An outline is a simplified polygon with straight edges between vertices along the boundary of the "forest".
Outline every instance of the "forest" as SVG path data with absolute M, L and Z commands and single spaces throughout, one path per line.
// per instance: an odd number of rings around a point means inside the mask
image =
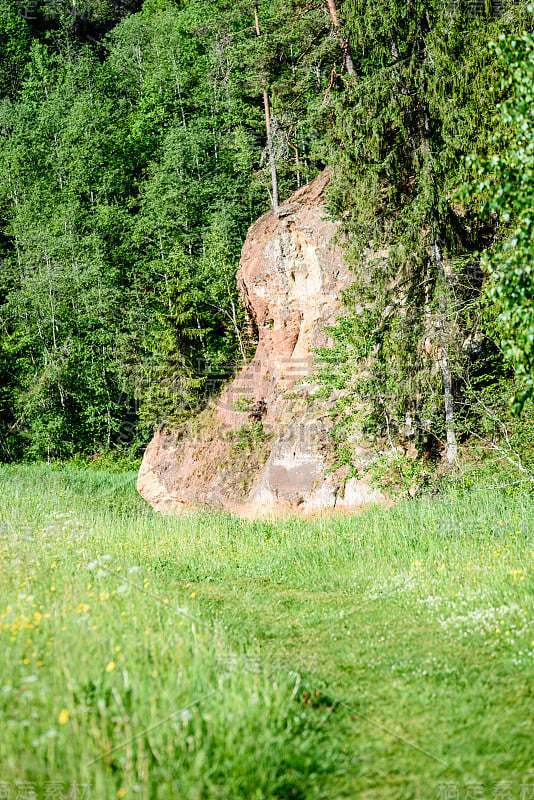
M 533 737 L 534 693 L 534 3 L 513 0 L 0 0 L 0 647 L 0 798 L 186 800 L 527 800 L 534 797 Z M 303 311 L 286 338 L 291 366 L 313 351 L 316 372 L 283 386 L 266 345 Z M 247 286 L 260 286 L 268 313 L 255 317 Z M 283 240 L 311 243 L 308 261 L 298 249 L 268 247 Z
M 516 430 L 519 444 L 510 446 L 520 467 L 534 440 L 529 413 L 534 386 L 534 5 L 448 0 L 276 0 L 272 2 L 148 0 L 123 4 L 106 0 L 0 0 L 0 460 L 58 460 L 89 456 L 139 457 L 156 427 L 183 425 L 255 350 L 234 279 L 247 228 L 260 216 L 329 166 L 329 215 L 341 222 L 346 258 L 356 276 L 333 334 L 335 346 L 321 355 L 324 387 L 345 389 L 334 429 L 339 455 L 362 398 L 367 402 L 363 428 L 377 436 L 406 437 L 408 428 L 420 454 L 441 452 L 453 464 L 461 441 Z M 440 348 L 439 364 L 424 356 L 428 340 Z

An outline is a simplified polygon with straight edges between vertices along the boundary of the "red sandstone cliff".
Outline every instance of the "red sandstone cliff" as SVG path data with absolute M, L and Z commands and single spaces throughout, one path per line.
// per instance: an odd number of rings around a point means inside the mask
M 337 226 L 324 218 L 324 193 L 329 179 L 326 171 L 283 203 L 277 216 L 273 211 L 264 215 L 250 228 L 244 245 L 237 278 L 242 295 L 258 329 L 258 345 L 254 358 L 200 417 L 187 436 L 159 430 L 146 451 L 138 477 L 138 492 L 158 510 L 175 511 L 207 504 L 232 510 L 265 512 L 295 509 L 306 511 L 343 506 L 356 506 L 379 498 L 362 480 L 342 485 L 341 479 L 325 475 L 324 453 L 329 423 L 328 403 L 313 398 L 317 388 L 313 376 L 313 348 L 326 344 L 323 327 L 333 322 L 340 303 L 340 292 L 350 283 L 350 274 L 344 263 L 341 248 L 334 243 Z M 235 404 L 245 400 L 262 410 L 262 426 L 251 426 L 249 412 L 236 410 Z

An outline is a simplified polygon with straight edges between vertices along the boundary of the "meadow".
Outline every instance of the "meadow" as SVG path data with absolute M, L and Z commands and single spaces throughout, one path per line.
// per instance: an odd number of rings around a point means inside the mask
M 348 798 L 509 798 L 534 799 L 534 496 L 523 491 L 462 489 L 339 518 L 246 521 L 212 511 L 181 518 L 157 516 L 135 493 L 135 473 L 114 473 L 72 466 L 18 465 L 0 467 L 0 797 L 189 800 Z

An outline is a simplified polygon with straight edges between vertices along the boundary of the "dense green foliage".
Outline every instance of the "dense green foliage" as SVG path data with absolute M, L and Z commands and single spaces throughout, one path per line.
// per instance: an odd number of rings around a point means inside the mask
M 531 23 L 531 11 L 522 4 L 510 4 L 505 15 L 472 14 L 472 4 L 446 5 L 440 2 L 414 0 L 408 3 L 346 2 L 346 29 L 354 52 L 357 75 L 339 102 L 332 139 L 338 143 L 335 159 L 337 169 L 332 201 L 333 212 L 344 221 L 357 280 L 346 297 L 347 315 L 334 332 L 337 344 L 332 352 L 324 351 L 326 386 L 343 383 L 348 359 L 353 377 L 349 393 L 339 402 L 339 442 L 347 441 L 347 428 L 357 426 L 386 439 L 398 439 L 408 448 L 432 457 L 446 452 L 450 462 L 455 462 L 458 443 L 481 414 L 481 391 L 510 373 L 501 355 L 505 313 L 495 325 L 496 306 L 489 298 L 499 297 L 509 310 L 508 331 L 514 328 L 525 311 L 511 289 L 510 271 L 495 284 L 488 295 L 480 291 L 488 282 L 488 262 L 479 253 L 494 242 L 498 213 L 511 203 L 504 175 L 498 176 L 499 195 L 490 202 L 491 216 L 480 212 L 475 200 L 479 188 L 473 180 L 468 154 L 478 163 L 486 157 L 489 134 L 493 132 L 510 174 L 518 167 L 507 145 L 513 140 L 519 154 L 527 152 L 516 134 L 520 120 L 502 136 L 500 118 L 494 106 L 518 86 L 531 86 L 530 70 L 501 81 L 502 60 L 491 42 L 501 36 L 506 42 Z M 523 203 L 524 220 L 520 223 L 527 241 L 531 235 L 524 225 L 534 204 L 523 188 L 529 171 L 515 182 Z M 512 240 L 510 248 L 519 263 L 523 258 Z M 492 393 L 500 407 L 503 394 Z M 524 363 L 523 375 L 529 372 L 530 364 Z M 505 355 L 517 356 L 510 346 Z M 523 108 L 528 107 L 528 97 L 523 96 Z
M 291 10 L 282 3 L 260 3 L 261 40 L 256 37 L 251 6 L 219 2 L 151 3 L 116 24 L 102 42 L 84 40 L 71 24 L 55 20 L 37 34 L 13 11 L 4 16 L 8 50 L 17 65 L 4 61 L 4 98 L 0 105 L 0 188 L 2 264 L 0 366 L 3 375 L 2 428 L 13 455 L 61 457 L 139 442 L 152 425 L 178 421 L 193 411 L 247 352 L 234 275 L 246 229 L 269 204 L 262 93 L 266 80 L 272 84 L 272 119 L 281 193 L 285 194 L 312 176 L 320 164 L 310 152 L 320 122 L 303 113 L 329 82 L 330 63 L 340 51 L 323 12 L 302 10 L 302 21 L 295 23 Z
M 488 288 L 489 300 L 494 302 L 498 317 L 497 321 L 505 353 L 514 364 L 521 379 L 517 405 L 521 409 L 526 398 L 532 396 L 534 387 L 534 229 L 534 38 L 531 32 L 518 37 L 500 37 L 494 48 L 502 73 L 502 87 L 506 97 L 500 105 L 501 124 L 491 139 L 491 155 L 483 161 L 472 159 L 476 175 L 481 181 L 477 188 L 479 195 L 486 201 L 481 212 L 498 217 L 503 227 L 493 247 L 484 253 L 484 263 L 492 278 Z
M 530 386 L 532 341 L 530 317 L 531 163 L 531 9 L 513 1 L 497 17 L 470 2 L 447 4 L 433 0 L 372 4 L 365 0 L 312 4 L 298 0 L 258 3 L 258 36 L 253 6 L 244 2 L 147 0 L 140 11 L 131 6 L 116 17 L 102 1 L 80 18 L 35 2 L 35 16 L 22 13 L 22 5 L 4 0 L 0 8 L 0 267 L 0 457 L 66 457 L 112 450 L 138 452 L 155 425 L 177 425 L 193 413 L 251 351 L 235 286 L 235 271 L 247 227 L 272 203 L 271 170 L 274 157 L 282 199 L 328 164 L 332 169 L 331 209 L 348 234 L 347 256 L 357 275 L 324 377 L 328 387 L 344 383 L 341 439 L 346 440 L 346 420 L 376 434 L 408 440 L 419 450 L 455 458 L 457 443 L 478 413 L 471 398 L 490 381 L 508 379 L 502 355 L 511 357 L 520 391 Z M 266 135 L 264 92 L 270 102 L 270 138 Z M 500 239 L 499 249 L 482 259 L 479 254 Z M 495 181 L 502 190 L 489 198 Z
M 201 353 L 194 345 L 201 335 L 207 359 L 226 347 L 220 336 L 228 327 L 220 321 L 226 307 L 236 300 L 233 283 L 217 314 L 209 312 L 210 283 L 219 281 L 216 272 L 204 286 L 201 306 L 195 303 L 201 278 L 192 268 L 192 258 L 205 250 L 210 228 L 221 229 L 233 256 L 247 224 L 256 213 L 259 200 L 245 185 L 246 175 L 236 163 L 238 153 L 227 145 L 227 118 L 233 114 L 232 104 L 217 109 L 217 99 L 206 97 L 209 87 L 200 79 L 210 68 L 209 55 L 192 34 L 187 21 L 164 9 L 132 16 L 114 29 L 109 40 L 109 55 L 102 63 L 87 45 L 74 53 L 70 46 L 58 51 L 34 42 L 22 89 L 16 101 L 5 101 L 2 110 L 3 145 L 2 178 L 6 244 L 4 275 L 8 278 L 3 317 L 7 331 L 2 344 L 17 383 L 14 416 L 23 418 L 21 430 L 30 450 L 42 455 L 45 447 L 58 456 L 110 443 L 124 416 L 124 409 L 142 397 L 145 375 L 174 351 L 178 335 L 185 346 L 176 356 L 186 364 Z M 180 377 L 187 400 L 190 381 L 187 369 Z M 192 324 L 184 327 L 184 314 Z

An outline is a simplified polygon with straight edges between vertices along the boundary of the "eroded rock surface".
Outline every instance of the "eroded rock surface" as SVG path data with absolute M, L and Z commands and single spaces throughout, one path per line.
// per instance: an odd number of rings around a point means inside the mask
M 245 513 L 266 513 L 295 510 L 310 512 L 325 508 L 359 506 L 382 498 L 362 480 L 345 481 L 342 475 L 327 474 L 329 402 L 315 397 L 313 349 L 328 343 L 323 328 L 334 321 L 340 302 L 340 292 L 350 284 L 350 274 L 343 261 L 341 248 L 334 243 L 337 226 L 325 218 L 324 193 L 329 179 L 326 171 L 300 190 L 281 206 L 279 214 L 267 213 L 250 228 L 242 252 L 237 279 L 244 300 L 258 328 L 258 346 L 253 360 L 242 370 L 214 403 L 204 411 L 187 435 L 158 431 L 146 451 L 138 477 L 138 491 L 159 511 L 178 511 L 205 504 Z M 255 409 L 262 422 L 252 422 L 250 411 Z

